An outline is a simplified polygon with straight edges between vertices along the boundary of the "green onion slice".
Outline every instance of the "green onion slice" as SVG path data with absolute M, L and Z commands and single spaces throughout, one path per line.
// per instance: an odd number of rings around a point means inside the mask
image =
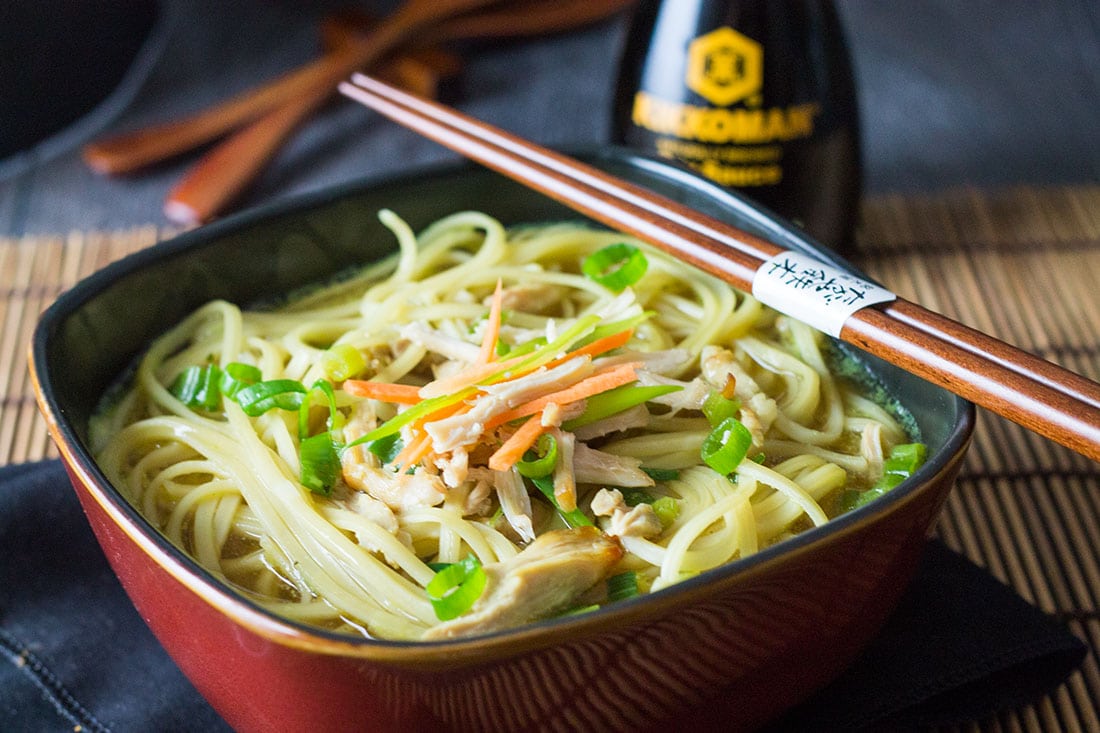
M 921 442 L 895 445 L 889 456 L 884 462 L 884 473 L 880 480 L 871 488 L 863 491 L 853 490 L 845 490 L 840 499 L 841 510 L 846 511 L 863 506 L 894 488 L 912 475 L 926 460 L 927 446 Z
M 623 600 L 640 595 L 637 576 L 634 571 L 627 571 L 622 573 L 609 577 L 606 582 L 608 598 L 611 602 Z
M 331 432 L 325 432 L 299 441 L 300 482 L 315 493 L 329 496 L 341 472 L 341 465 L 336 442 Z
M 624 243 L 616 243 L 603 248 L 586 257 L 582 263 L 582 272 L 588 278 L 616 292 L 620 291 L 634 284 L 644 276 L 648 266 L 648 262 L 645 256 L 637 247 Z
M 361 373 L 366 368 L 366 361 L 361 351 L 350 344 L 335 344 L 321 354 L 320 364 L 326 376 L 334 382 L 341 382 L 347 379 L 352 378 Z
M 555 436 L 548 434 L 544 434 L 539 437 L 534 450 L 527 451 L 521 460 L 517 462 L 516 467 L 520 474 L 529 478 L 538 478 L 549 476 L 557 465 L 558 457 L 558 446 Z
M 211 411 L 218 408 L 220 400 L 219 382 L 221 373 L 217 365 L 210 364 L 203 366 L 192 366 L 187 368 L 177 376 L 168 390 L 186 406 Z
M 426 590 L 437 617 L 444 621 L 458 617 L 470 609 L 481 595 L 486 585 L 486 575 L 478 559 L 471 555 L 458 562 L 448 565 L 436 573 L 426 586 Z
M 670 525 L 678 518 L 680 511 L 680 503 L 674 498 L 670 496 L 664 496 L 655 500 L 651 505 L 654 512 L 663 527 L 667 528 Z
M 247 415 L 255 417 L 261 415 L 271 409 L 276 408 L 288 410 L 299 410 L 307 390 L 299 381 L 288 379 L 275 379 L 256 383 L 246 386 L 236 393 L 235 399 Z
M 245 387 L 262 381 L 262 373 L 260 369 L 254 366 L 238 362 L 232 362 L 224 367 L 220 383 L 222 392 L 227 396 L 235 399 L 238 392 Z
M 681 390 L 681 385 L 662 385 L 640 386 L 631 382 L 587 398 L 584 412 L 576 418 L 567 421 L 561 426 L 564 430 L 573 431 L 580 427 L 600 420 L 646 402 L 662 395 Z
M 747 454 L 752 442 L 751 432 L 739 421 L 733 417 L 728 417 L 716 426 L 704 441 L 701 450 L 702 460 L 715 471 L 723 475 L 732 474 Z
M 299 439 L 305 438 L 309 433 L 309 419 L 310 411 L 314 403 L 314 396 L 319 393 L 325 397 L 329 410 L 329 414 L 326 420 L 326 429 L 331 431 L 341 426 L 342 416 L 337 407 L 335 393 L 332 384 L 323 379 L 317 379 L 302 398 L 298 409 L 299 415 Z
M 709 393 L 702 406 L 702 411 L 712 426 L 716 426 L 726 419 L 737 416 L 741 407 L 740 399 L 734 398 L 727 398 L 716 390 Z
M 383 464 L 391 464 L 404 447 L 404 442 L 399 433 L 394 433 L 369 442 L 365 444 L 366 449 L 373 454 L 378 457 Z
M 569 527 L 590 526 L 594 526 L 593 521 L 586 516 L 580 509 L 575 509 L 571 511 L 567 512 L 562 509 L 554 493 L 553 481 L 549 476 L 530 479 L 532 484 L 549 500 Z

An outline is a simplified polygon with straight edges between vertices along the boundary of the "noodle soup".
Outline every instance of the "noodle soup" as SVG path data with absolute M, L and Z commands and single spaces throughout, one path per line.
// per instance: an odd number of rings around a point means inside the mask
M 352 634 L 391 639 L 442 639 L 479 635 L 557 615 L 580 613 L 667 587 L 812 527 L 891 488 L 921 464 L 923 447 L 898 411 L 839 375 L 829 341 L 807 326 L 772 312 L 749 296 L 623 235 L 572 223 L 506 229 L 488 215 L 463 211 L 414 234 L 395 213 L 379 215 L 400 244 L 397 256 L 335 283 L 297 296 L 279 308 L 246 310 L 220 300 L 200 308 L 151 346 L 128 384 L 94 420 L 92 438 L 102 470 L 155 527 L 235 589 L 286 618 Z

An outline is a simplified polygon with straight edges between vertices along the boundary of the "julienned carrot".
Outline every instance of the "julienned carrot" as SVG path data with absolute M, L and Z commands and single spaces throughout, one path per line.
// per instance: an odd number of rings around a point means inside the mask
M 418 435 L 401 449 L 401 450 L 394 458 L 391 465 L 402 467 L 411 466 L 419 462 L 431 450 L 431 438 L 426 432 L 422 432 Z
M 343 382 L 343 390 L 354 396 L 374 399 L 385 402 L 401 404 L 416 404 L 422 401 L 418 387 L 411 385 L 350 379 Z
M 529 418 L 515 433 L 505 441 L 497 451 L 493 453 L 488 462 L 489 468 L 498 471 L 505 471 L 509 469 L 522 458 L 525 452 L 531 448 L 542 434 L 549 430 L 551 426 L 543 426 L 540 415 L 536 414 Z
M 642 362 L 631 362 L 621 364 L 583 379 L 564 389 L 542 396 L 499 414 L 487 421 L 485 430 L 490 430 L 513 420 L 540 412 L 550 403 L 555 403 L 563 407 L 572 403 L 636 380 L 635 368 L 642 366 Z
M 478 363 L 488 363 L 493 361 L 495 354 L 501 326 L 503 298 L 502 281 L 498 279 L 491 304 L 490 311 L 478 358 Z
M 594 357 L 598 356 L 626 344 L 633 334 L 633 329 L 628 329 L 616 333 L 593 341 L 558 358 L 546 364 L 548 368 L 555 366 L 575 357 L 588 355 Z
M 469 386 L 474 385 L 502 371 L 506 371 L 511 366 L 521 363 L 524 357 L 515 357 L 507 360 L 480 364 L 476 363 L 456 374 L 433 381 L 420 389 L 420 395 L 424 398 L 436 397 L 452 393 Z M 519 376 L 519 372 L 514 376 Z

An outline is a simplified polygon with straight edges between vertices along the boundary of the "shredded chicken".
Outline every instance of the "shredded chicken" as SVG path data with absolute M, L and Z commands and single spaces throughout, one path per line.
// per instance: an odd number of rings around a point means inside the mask
M 494 483 L 504 516 L 523 542 L 529 542 L 535 539 L 535 535 L 532 522 L 532 507 L 526 487 L 517 469 L 513 468 L 506 471 L 492 471 Z
M 623 551 L 618 541 L 591 527 L 580 527 L 575 529 L 550 531 L 542 535 L 514 557 L 504 562 L 484 565 L 487 580 L 484 592 L 468 613 L 429 629 L 422 637 L 427 640 L 451 639 L 496 631 L 517 626 L 556 614 L 566 609 L 607 574 L 622 557 Z
M 347 507 L 352 511 L 363 516 L 389 533 L 394 534 L 398 533 L 399 525 L 393 510 L 383 502 L 362 491 L 355 491 L 347 501 Z
M 444 501 L 446 488 L 439 476 L 418 470 L 415 474 L 394 473 L 382 468 L 378 459 L 361 445 L 344 450 L 341 460 L 344 481 L 351 488 L 365 493 L 393 510 L 423 506 L 436 506 Z M 377 419 L 368 399 L 359 402 L 353 414 L 344 428 L 344 439 L 350 443 L 376 427 Z
M 502 305 L 505 310 L 520 311 L 527 313 L 549 315 L 552 311 L 560 308 L 564 291 L 561 286 L 550 283 L 525 283 L 504 288 L 502 292 Z
M 412 474 L 392 472 L 356 459 L 362 453 L 354 449 L 346 450 L 341 458 L 344 480 L 350 487 L 365 492 L 394 510 L 437 505 L 444 501 L 446 489 L 440 477 L 420 470 Z
M 669 385 L 681 387 L 679 391 L 655 397 L 650 400 L 655 403 L 666 405 L 674 411 L 687 410 L 700 410 L 712 388 L 706 381 L 698 377 L 687 382 L 662 376 L 646 370 L 637 370 L 638 383 L 643 386 Z
M 590 506 L 596 516 L 608 517 L 610 521 L 605 529 L 608 534 L 620 537 L 632 537 L 651 538 L 660 535 L 663 530 L 661 523 L 649 503 L 640 503 L 632 507 L 627 505 L 620 490 L 603 488 L 594 495 Z
M 862 432 L 860 447 L 860 452 L 867 461 L 867 478 L 873 482 L 881 478 L 884 472 L 884 464 L 885 460 L 882 425 L 874 421 L 869 421 Z
M 573 466 L 576 441 L 575 434 L 555 428 L 549 432 L 556 439 L 558 454 L 558 459 L 552 475 L 554 494 L 557 501 L 562 510 L 568 512 L 576 509 L 576 480 Z
M 460 339 L 430 328 L 419 322 L 407 324 L 400 332 L 401 337 L 449 359 L 467 363 L 471 363 L 477 359 L 479 352 L 479 347 L 475 344 Z
M 635 487 L 652 486 L 655 482 L 650 476 L 640 469 L 641 460 L 633 457 L 614 455 L 591 448 L 578 441 L 574 448 L 573 466 L 576 482 L 583 483 L 606 484 L 625 487 Z
M 467 412 L 427 423 L 423 427 L 432 440 L 434 450 L 441 453 L 476 443 L 484 431 L 486 422 L 496 415 L 532 399 L 546 391 L 547 386 L 561 383 L 568 384 L 584 377 L 591 369 L 591 358 L 578 356 L 550 369 L 540 369 L 528 375 L 497 385 L 488 386 L 483 388 L 487 395 L 478 399 L 476 404 Z

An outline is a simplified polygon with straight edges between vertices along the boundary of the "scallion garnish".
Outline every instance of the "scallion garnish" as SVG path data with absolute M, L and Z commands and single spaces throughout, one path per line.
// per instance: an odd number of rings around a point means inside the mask
M 337 407 L 334 389 L 328 381 L 319 378 L 302 398 L 298 409 L 299 415 L 299 437 L 303 438 L 309 435 L 309 418 L 315 395 L 319 393 L 325 397 L 329 410 L 329 414 L 326 420 L 326 430 L 330 431 L 341 427 L 342 417 Z
M 628 506 L 635 506 L 641 504 L 652 504 L 655 500 L 653 496 L 643 490 L 634 488 L 622 488 L 620 491 L 623 497 L 624 503 Z
M 299 441 L 300 482 L 315 493 L 328 496 L 341 472 L 341 464 L 338 451 L 338 445 L 331 432 L 324 432 Z
M 515 464 L 520 474 L 529 478 L 541 478 L 550 475 L 556 466 L 558 459 L 558 445 L 554 435 L 544 434 L 539 437 L 534 450 L 525 452 L 524 458 Z
M 701 450 L 701 458 L 710 468 L 723 475 L 732 474 L 747 454 L 752 442 L 751 432 L 739 421 L 732 416 L 724 420 L 715 427 L 704 441 Z
M 640 469 L 655 481 L 660 481 L 665 482 L 675 480 L 679 478 L 680 472 L 675 469 L 667 469 L 642 466 Z
M 654 512 L 663 527 L 668 527 L 678 518 L 680 510 L 680 504 L 677 500 L 670 496 L 664 496 L 655 500 L 651 505 Z
M 212 411 L 218 407 L 220 400 L 219 382 L 221 373 L 217 365 L 210 364 L 203 366 L 193 366 L 189 367 L 179 374 L 168 390 L 188 407 Z
M 254 366 L 238 362 L 232 362 L 223 368 L 220 382 L 221 392 L 228 397 L 234 398 L 239 391 L 248 386 L 262 381 L 262 373 L 260 369 Z
M 681 390 L 679 385 L 661 385 L 639 386 L 635 384 L 626 384 L 589 397 L 583 413 L 574 419 L 566 421 L 562 426 L 566 431 L 573 431 L 577 428 L 600 420 L 646 402 L 660 396 Z
M 624 600 L 639 595 L 639 589 L 637 576 L 634 571 L 628 571 L 609 577 L 606 582 L 608 598 L 611 602 Z
M 394 433 L 366 443 L 364 447 L 375 456 L 384 464 L 391 464 L 403 448 L 405 444 L 399 433 Z
M 260 382 L 246 386 L 236 393 L 235 399 L 247 415 L 255 417 L 261 415 L 271 409 L 276 408 L 288 410 L 298 410 L 307 391 L 304 385 L 295 380 L 287 379 L 275 379 Z
M 863 506 L 878 497 L 883 495 L 911 476 L 925 462 L 927 446 L 921 442 L 895 445 L 884 463 L 884 474 L 875 485 L 865 491 L 847 490 L 840 497 L 841 510 L 846 511 Z
M 340 382 L 358 375 L 366 368 L 366 361 L 361 351 L 350 344 L 335 344 L 321 354 L 320 364 L 326 376 L 334 382 Z
M 436 573 L 425 588 L 438 619 L 445 621 L 458 617 L 470 609 L 481 595 L 486 585 L 486 575 L 477 557 L 471 555 L 458 562 L 450 564 Z
M 555 496 L 554 491 L 553 480 L 548 476 L 537 478 L 531 478 L 531 483 L 548 499 L 558 512 L 566 523 L 571 527 L 586 526 L 594 526 L 593 521 L 586 516 L 580 509 L 575 509 L 571 511 L 567 512 L 562 509 Z
M 582 263 L 582 272 L 588 278 L 616 292 L 620 291 L 634 284 L 644 276 L 648 266 L 648 262 L 645 256 L 637 247 L 624 243 L 617 243 L 605 247 L 587 256 Z
M 706 398 L 702 406 L 702 412 L 712 426 L 716 426 L 726 419 L 737 416 L 741 407 L 740 399 L 734 398 L 728 398 L 718 391 L 711 391 Z

